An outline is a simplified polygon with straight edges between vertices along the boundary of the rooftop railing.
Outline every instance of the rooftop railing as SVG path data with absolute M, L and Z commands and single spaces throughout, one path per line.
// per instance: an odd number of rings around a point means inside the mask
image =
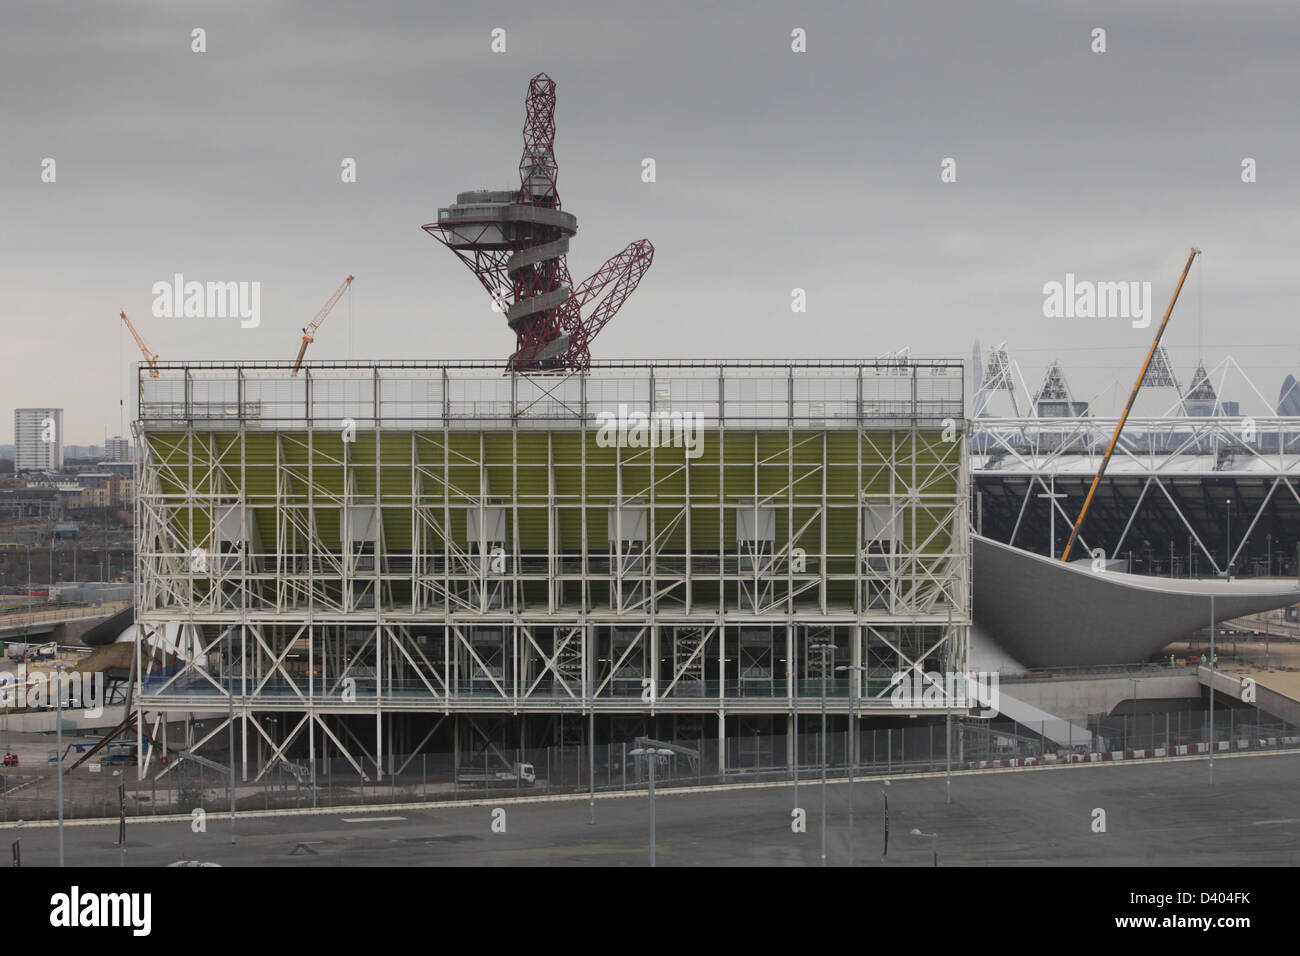
M 500 362 L 308 362 L 293 376 L 291 363 L 159 363 L 156 377 L 142 367 L 138 390 L 140 421 L 147 427 L 258 427 L 333 426 L 350 419 L 360 427 L 415 428 L 555 427 L 658 420 L 669 426 L 678 420 L 701 427 L 830 428 L 936 426 L 963 418 L 963 363 L 949 360 L 699 362 L 670 360 L 657 362 L 600 362 L 585 372 L 529 373 L 503 371 Z

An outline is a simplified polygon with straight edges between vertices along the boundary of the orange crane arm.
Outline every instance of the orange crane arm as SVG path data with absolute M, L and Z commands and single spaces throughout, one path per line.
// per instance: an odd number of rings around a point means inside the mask
M 124 311 L 121 311 L 120 317 L 132 335 L 144 358 L 150 369 L 151 377 L 157 378 L 159 375 L 156 365 L 158 358 L 157 354 L 150 351 L 129 319 Z
M 314 341 L 314 335 L 325 319 L 354 280 L 354 276 L 349 275 L 331 296 L 310 323 L 303 330 L 303 339 L 290 377 L 296 376 L 300 367 L 308 345 Z
M 1090 504 L 1106 470 L 1120 436 L 1154 356 L 1195 257 L 1200 254 L 1200 250 L 1192 248 L 1163 318 L 1120 418 L 1113 436 L 1102 460 L 1062 554 L 1061 561 L 1067 563 L 1074 542 L 1080 532 Z

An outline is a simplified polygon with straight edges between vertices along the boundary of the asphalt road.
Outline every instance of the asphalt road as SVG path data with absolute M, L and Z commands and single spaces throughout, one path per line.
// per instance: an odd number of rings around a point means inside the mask
M 953 804 L 945 806 L 943 777 L 897 778 L 888 786 L 890 848 L 883 864 L 882 782 L 860 780 L 855 786 L 856 864 L 875 866 L 930 866 L 933 841 L 909 832 L 935 833 L 940 865 L 1293 866 L 1300 862 L 1300 753 L 1216 758 L 1211 788 L 1207 759 L 1108 764 L 953 775 Z M 66 826 L 66 862 L 78 866 L 161 866 L 180 860 L 203 860 L 227 866 L 381 866 L 455 865 L 518 866 L 646 865 L 649 806 L 645 793 L 597 799 L 595 825 L 589 825 L 586 799 L 422 809 L 389 809 L 239 818 L 236 845 L 230 843 L 229 818 L 216 806 L 206 817 L 206 832 L 195 833 L 190 823 L 130 822 L 125 856 L 116 845 L 117 825 Z M 791 786 L 698 793 L 660 791 L 657 796 L 658 863 L 662 866 L 765 865 L 817 865 L 820 861 L 820 785 L 805 781 L 799 788 L 800 805 L 807 811 L 807 832 L 793 833 Z M 847 784 L 828 786 L 827 857 L 831 866 L 847 863 Z M 57 832 L 52 826 L 3 827 L 6 841 L 21 838 L 24 865 L 52 865 L 57 859 Z M 504 810 L 504 832 L 493 832 L 494 807 Z M 1104 811 L 1105 832 L 1094 832 L 1098 809 Z

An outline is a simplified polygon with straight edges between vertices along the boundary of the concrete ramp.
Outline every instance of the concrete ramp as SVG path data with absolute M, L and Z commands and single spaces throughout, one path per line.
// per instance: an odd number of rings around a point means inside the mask
M 1239 701 L 1243 699 L 1246 677 L 1254 681 L 1255 705 L 1262 711 L 1293 725 L 1300 726 L 1300 702 L 1295 693 L 1295 674 L 1285 672 L 1278 674 L 1250 671 L 1239 673 L 1227 673 L 1222 670 L 1216 670 L 1213 675 L 1213 687 L 1217 693 Z M 1211 686 L 1211 674 L 1208 667 L 1198 667 L 1198 677 L 1201 686 Z
M 1092 734 L 1088 728 L 1075 724 L 1051 714 L 1033 705 L 1009 696 L 1006 692 L 999 690 L 999 714 L 1011 719 L 1033 732 L 1040 734 L 1063 748 L 1082 745 L 1091 746 Z

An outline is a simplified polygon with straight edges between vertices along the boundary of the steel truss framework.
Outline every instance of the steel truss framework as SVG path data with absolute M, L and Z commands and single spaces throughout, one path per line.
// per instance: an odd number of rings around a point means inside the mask
M 159 379 L 142 378 L 137 519 L 137 617 L 145 634 L 179 620 L 197 627 L 202 652 L 163 668 L 138 655 L 138 709 L 155 717 L 203 711 L 225 714 L 230 693 L 247 775 L 250 740 L 275 758 L 328 745 L 361 773 L 381 775 L 386 734 L 401 715 L 435 714 L 478 728 L 505 715 L 717 716 L 720 737 L 729 715 L 784 715 L 818 706 L 821 690 L 819 642 L 834 643 L 833 665 L 851 664 L 862 714 L 899 713 L 889 695 L 894 673 L 965 667 L 970 609 L 968 469 L 960 363 L 628 366 L 553 377 L 482 377 L 482 369 L 439 366 L 307 368 L 303 405 L 295 392 L 269 417 L 288 368 L 161 367 Z M 636 417 L 698 423 L 697 443 L 635 432 Z M 415 381 L 421 407 L 389 415 L 386 381 Z M 847 712 L 850 678 L 828 673 L 832 712 Z M 190 749 L 226 739 L 224 719 Z M 622 437 L 608 425 L 615 411 L 634 424 Z M 373 721 L 373 736 L 353 733 L 360 718 Z M 363 383 L 341 400 L 335 386 Z
M 1080 540 L 1090 551 L 1101 549 L 1107 556 L 1128 555 L 1136 570 L 1168 575 L 1219 575 L 1231 564 L 1235 573 L 1274 574 L 1295 572 L 1295 550 L 1300 528 L 1300 418 L 1231 416 L 1130 419 Z M 1116 423 L 1114 419 L 1092 418 L 1058 419 L 979 419 L 972 441 L 976 448 L 972 464 L 976 521 L 983 532 L 1020 547 L 1048 554 L 1054 510 L 1058 555 Z

